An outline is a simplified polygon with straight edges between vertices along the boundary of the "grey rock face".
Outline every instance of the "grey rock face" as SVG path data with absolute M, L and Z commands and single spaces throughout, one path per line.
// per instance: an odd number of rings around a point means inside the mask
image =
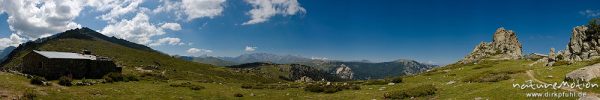
M 350 68 L 351 67 L 347 67 L 347 66 L 343 64 L 341 65 L 336 70 L 336 76 L 337 74 L 340 78 L 345 79 L 353 79 L 353 74 L 354 74 Z
M 600 35 L 592 33 L 587 32 L 589 28 L 585 26 L 578 26 L 573 29 L 569 44 L 567 45 L 567 49 L 563 52 L 560 53 L 558 58 L 559 60 L 574 61 L 581 61 L 588 60 L 600 57 L 599 53 L 600 51 L 600 45 L 599 43 L 600 39 Z
M 471 63 L 485 58 L 496 59 L 500 60 L 503 59 L 518 59 L 522 58 L 522 46 L 518 40 L 515 33 L 511 30 L 507 30 L 501 27 L 502 28 L 498 28 L 494 34 L 493 41 L 490 43 L 486 42 L 482 42 L 478 45 L 475 48 L 472 52 L 459 62 L 464 64 L 465 63 Z

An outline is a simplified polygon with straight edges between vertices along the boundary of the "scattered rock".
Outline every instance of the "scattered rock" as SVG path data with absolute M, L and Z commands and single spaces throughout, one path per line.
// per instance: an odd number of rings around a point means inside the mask
M 448 85 L 453 84 L 457 81 L 450 81 L 446 83 Z
M 306 82 L 304 83 L 314 82 L 314 80 L 313 80 L 309 77 L 306 76 L 302 76 L 301 78 L 295 81 L 296 82 Z
M 388 85 L 395 85 L 395 83 L 388 83 Z
M 490 43 L 486 42 L 482 42 L 478 45 L 475 48 L 472 52 L 459 62 L 464 64 L 477 62 L 479 60 L 486 58 L 501 60 L 508 59 L 518 59 L 522 58 L 522 46 L 519 42 L 517 38 L 515 33 L 511 30 L 507 30 L 501 27 L 497 29 L 495 33 L 494 32 L 493 41 Z

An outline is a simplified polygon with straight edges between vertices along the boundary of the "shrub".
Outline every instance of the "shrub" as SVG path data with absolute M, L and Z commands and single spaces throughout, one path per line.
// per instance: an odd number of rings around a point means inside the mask
M 320 92 L 327 93 L 333 93 L 341 91 L 345 89 L 347 89 L 360 90 L 360 86 L 356 85 L 351 85 L 347 84 L 343 85 L 337 84 L 332 84 L 328 85 L 322 84 L 308 84 L 310 85 L 306 85 L 304 89 L 306 91 L 311 92 L 322 93 Z
M 400 83 L 404 80 L 403 79 L 402 77 L 395 77 L 397 78 L 392 78 L 391 82 L 394 83 Z
M 135 81 L 139 81 L 139 78 L 138 77 L 134 75 L 129 74 L 113 73 L 115 72 L 111 73 L 110 73 L 104 76 L 103 78 L 106 82 L 110 83 L 115 82 L 124 82 Z
M 324 87 L 323 89 L 320 85 L 314 84 L 310 84 L 312 85 L 307 85 L 304 90 L 307 91 L 311 92 L 315 92 L 319 93 L 324 91 Z
M 241 88 L 246 89 L 252 89 L 253 87 L 253 85 L 251 84 L 242 84 Z
M 564 61 L 560 60 L 562 61 L 557 61 L 552 65 L 555 66 L 568 65 L 569 65 L 569 62 L 568 61 Z
M 34 90 L 29 90 L 25 91 L 25 92 L 21 98 L 23 100 L 35 100 L 37 96 L 37 95 Z
M 363 84 L 366 85 L 385 85 L 389 83 L 390 82 L 388 82 L 384 80 L 369 80 Z
M 127 82 L 130 81 L 139 81 L 139 80 L 138 76 L 130 74 L 125 74 L 123 79 L 125 79 L 123 80 Z
M 68 86 L 72 86 L 73 85 L 72 81 L 73 79 L 71 77 L 63 76 L 59 78 L 59 82 L 58 83 L 59 85 Z
M 189 88 L 193 90 L 198 90 L 205 89 L 205 87 L 199 85 L 193 84 L 190 82 L 185 82 L 183 83 L 178 83 L 170 84 L 171 87 L 185 87 Z
M 361 88 L 361 87 L 357 85 L 353 85 L 352 87 L 351 85 L 351 89 L 356 90 L 360 90 Z
M 384 94 L 384 98 L 389 99 L 403 99 L 413 97 L 419 97 L 424 96 L 433 95 L 436 93 L 437 89 L 434 85 L 428 84 L 426 85 L 421 85 L 416 87 L 404 89 L 402 90 L 388 92 Z
M 153 73 L 144 73 L 140 76 L 144 79 L 151 80 L 161 80 L 165 81 L 163 80 L 167 80 L 169 79 L 165 76 L 161 74 Z
M 511 78 L 510 75 L 511 74 L 513 74 L 518 73 L 523 71 L 521 70 L 510 70 L 508 71 L 492 72 L 488 71 L 481 73 L 470 76 L 463 79 L 463 82 L 496 82 L 504 80 L 507 80 Z
M 30 84 L 39 85 L 43 86 L 47 80 L 43 77 L 37 76 L 33 76 L 30 81 Z
M 243 94 L 239 93 L 235 93 L 234 96 L 235 97 L 243 97 Z
M 333 87 L 327 87 L 323 89 L 323 92 L 326 93 L 333 93 L 343 90 L 341 88 Z

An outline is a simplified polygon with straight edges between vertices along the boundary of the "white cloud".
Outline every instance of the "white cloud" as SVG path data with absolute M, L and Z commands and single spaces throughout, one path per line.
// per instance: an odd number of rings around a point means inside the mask
M 3 0 L 0 5 L 3 11 L 9 15 L 7 21 L 9 25 L 9 29 L 19 35 L 31 39 L 40 38 L 38 37 L 46 36 L 67 30 L 80 27 L 81 26 L 73 21 L 80 13 L 83 8 L 83 3 L 79 0 Z
M 179 17 L 183 16 L 181 15 L 186 15 L 187 19 L 185 20 L 190 21 L 197 18 L 202 18 L 206 17 L 211 18 L 221 15 L 224 9 L 224 2 L 227 0 L 182 0 L 181 2 L 177 2 L 177 1 L 173 2 L 169 0 L 162 0 L 160 1 L 164 3 L 152 11 L 153 13 L 157 13 L 174 11 L 175 14 Z
M 592 10 L 588 9 L 588 10 L 578 12 L 581 14 L 588 17 L 596 17 L 600 16 L 600 10 Z
M 98 17 L 97 18 L 113 23 L 117 22 L 117 19 L 122 16 L 126 14 L 134 12 L 138 10 L 138 6 L 142 3 L 143 3 L 143 0 L 89 0 L 87 5 L 96 8 L 97 11 L 107 12 L 109 12 Z
M 0 6 L 0 14 L 4 13 L 4 11 L 3 6 Z M 4 0 L 0 0 L 0 3 L 4 3 Z
M 1 50 L 7 47 L 11 46 L 15 46 L 15 47 L 24 42 L 26 40 L 22 38 L 15 34 L 11 34 L 9 38 L 0 38 L 0 50 Z
M 200 53 L 201 54 L 211 53 L 214 51 L 206 49 L 191 48 L 187 50 L 187 53 L 192 54 L 196 54 Z
M 166 34 L 165 29 L 173 30 L 172 29 L 174 28 L 169 27 L 163 28 L 149 22 L 149 17 L 145 14 L 141 12 L 139 12 L 135 17 L 130 20 L 122 20 L 119 22 L 112 24 L 108 25 L 102 29 L 101 33 L 107 35 L 125 39 L 136 43 L 143 44 L 147 45 L 153 42 L 152 37 L 158 36 Z
M 245 51 L 250 52 L 252 52 L 256 50 L 258 48 L 256 47 L 246 46 L 245 49 Z
M 181 25 L 177 23 L 166 23 L 162 25 L 161 28 L 166 29 L 168 29 L 176 31 L 181 30 Z
M 163 44 L 164 43 L 166 43 L 170 45 L 183 45 L 186 43 L 182 43 L 181 40 L 182 39 L 176 38 L 167 37 L 165 38 L 160 39 L 153 43 L 149 44 L 149 46 L 159 46 Z
M 311 60 L 328 60 L 328 58 L 324 57 L 311 57 Z
M 243 25 L 255 24 L 265 22 L 269 20 L 269 18 L 278 14 L 286 16 L 289 15 L 294 15 L 297 13 L 304 13 L 307 11 L 302 7 L 301 7 L 297 0 L 245 0 L 245 1 L 253 6 L 253 9 L 248 12 L 252 19 L 242 24 Z

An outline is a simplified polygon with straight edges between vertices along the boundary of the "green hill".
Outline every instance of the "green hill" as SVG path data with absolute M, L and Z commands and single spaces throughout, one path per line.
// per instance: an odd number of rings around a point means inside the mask
M 162 74 L 170 79 L 181 80 L 208 81 L 220 81 L 224 82 L 228 81 L 239 82 L 267 82 L 270 80 L 259 77 L 250 76 L 232 72 L 224 68 L 216 67 L 210 65 L 191 62 L 178 59 L 151 49 L 148 47 L 112 37 L 108 37 L 87 28 L 70 30 L 48 37 L 25 43 L 16 48 L 7 58 L 9 58 L 2 63 L 2 69 L 20 71 L 19 66 L 22 61 L 23 56 L 35 50 L 70 52 L 80 52 L 83 50 L 90 50 L 93 54 L 110 58 L 114 60 L 116 64 L 124 68 L 124 73 L 142 74 L 138 69 L 149 69 L 146 67 L 158 67 L 151 69 L 154 74 Z

